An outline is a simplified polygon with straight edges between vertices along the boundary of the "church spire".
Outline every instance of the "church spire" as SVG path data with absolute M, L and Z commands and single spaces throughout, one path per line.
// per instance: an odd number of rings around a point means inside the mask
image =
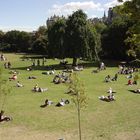
M 104 10 L 104 16 L 102 17 L 106 18 L 106 14 Z

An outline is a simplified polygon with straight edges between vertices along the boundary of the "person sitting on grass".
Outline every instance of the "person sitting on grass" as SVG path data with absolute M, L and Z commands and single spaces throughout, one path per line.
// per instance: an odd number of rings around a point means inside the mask
M 16 84 L 17 87 L 23 87 L 23 85 L 18 81 Z
M 108 74 L 105 78 L 105 82 L 111 82 L 111 76 L 109 75 Z
M 116 93 L 116 91 L 115 91 L 110 87 L 108 91 L 106 92 L 110 94 Z
M 139 77 L 137 74 L 134 76 L 134 79 L 133 84 L 136 84 L 137 85 Z
M 117 72 L 114 77 L 113 76 L 112 81 L 117 81 L 118 77 L 118 76 Z
M 11 118 L 6 116 L 4 116 L 4 112 L 5 111 L 1 110 L 0 115 L 0 122 L 6 121 L 6 122 L 11 120 Z
M 128 85 L 132 85 L 132 80 L 130 79 L 129 78 L 127 86 Z
M 39 86 L 38 88 L 38 84 L 36 84 L 33 89 L 33 91 L 38 92 Z
M 15 73 L 13 76 L 8 79 L 11 80 L 16 80 L 17 79 L 17 75 Z

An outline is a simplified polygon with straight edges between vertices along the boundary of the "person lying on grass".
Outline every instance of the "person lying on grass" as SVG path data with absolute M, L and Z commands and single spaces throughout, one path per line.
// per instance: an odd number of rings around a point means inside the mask
M 23 85 L 18 81 L 16 84 L 17 87 L 23 87 Z
M 31 68 L 33 67 L 29 67 L 25 70 L 30 71 L 34 70 Z
M 32 91 L 37 92 L 44 92 L 48 90 L 48 88 L 44 88 L 38 87 L 38 84 L 36 84 L 33 89 Z
M 5 111 L 1 110 L 0 115 L 0 122 L 6 121 L 6 122 L 11 120 L 11 118 L 6 116 L 4 116 L 4 112 Z
M 65 105 L 70 103 L 69 100 L 65 99 L 67 100 L 63 99 L 60 99 L 62 100 L 56 104 L 56 107 L 66 106 Z
M 108 93 L 110 94 L 106 97 L 107 96 L 100 96 L 99 99 L 102 100 L 107 101 L 111 101 L 115 100 L 115 96 L 114 98 L 112 87 L 111 89 L 111 86 L 107 92 Z
M 44 104 L 39 107 L 43 108 L 49 106 L 53 104 L 53 102 L 48 100 L 49 99 L 46 99 Z
M 108 102 L 116 100 L 115 99 L 115 97 L 113 96 L 105 96 L 103 95 L 99 97 L 100 100 L 107 101 Z
M 28 79 L 37 79 L 37 77 L 35 76 L 29 76 Z
M 140 95 L 140 88 L 136 88 L 138 89 L 134 90 L 135 93 L 139 93 Z

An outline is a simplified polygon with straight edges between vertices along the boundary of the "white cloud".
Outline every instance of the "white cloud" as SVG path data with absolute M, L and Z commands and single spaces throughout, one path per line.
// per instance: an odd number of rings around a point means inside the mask
M 114 0 L 109 2 L 105 4 L 104 5 L 105 10 L 106 9 L 110 7 L 113 7 L 118 5 L 122 5 L 123 3 L 123 2 L 119 2 L 116 0 Z M 124 3 L 126 1 L 130 1 L 128 0 L 124 0 Z
M 75 11 L 79 9 L 82 9 L 90 18 L 92 17 L 96 17 L 98 16 L 99 17 L 103 16 L 103 11 L 107 11 L 109 8 L 110 7 L 115 7 L 113 6 L 124 4 L 122 3 L 121 3 L 116 0 L 108 0 L 108 3 L 104 4 L 103 5 L 100 1 L 100 3 L 96 3 L 92 1 L 76 2 L 71 2 L 63 4 L 54 4 L 48 11 L 47 16 L 49 17 L 55 15 L 53 14 L 58 15 L 62 16 L 61 15 L 67 16 L 71 14 Z M 123 0 L 126 1 L 131 1 L 129 0 Z M 98 15 L 96 16 L 94 15 Z
M 87 12 L 92 10 L 93 11 L 103 11 L 104 9 L 102 8 L 100 3 L 95 3 L 92 1 L 88 1 L 84 2 L 73 2 L 67 3 L 60 5 L 56 4 L 52 6 L 52 8 L 48 10 L 49 16 L 56 14 L 57 15 L 65 15 L 65 16 L 69 15 L 74 11 L 79 10 L 77 9 L 82 9 L 82 10 Z

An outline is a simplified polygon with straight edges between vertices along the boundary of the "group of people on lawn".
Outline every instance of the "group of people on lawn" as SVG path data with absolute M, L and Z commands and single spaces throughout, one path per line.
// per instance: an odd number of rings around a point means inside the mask
M 134 72 L 139 72 L 137 71 L 139 70 L 134 67 L 127 67 L 123 65 L 124 66 L 119 65 L 119 71 L 115 74 L 113 78 L 112 79 L 110 75 L 108 75 L 106 76 L 104 81 L 107 83 L 109 82 L 116 81 L 117 81 L 118 77 L 118 74 L 123 74 L 127 75 L 126 77 L 128 80 L 127 85 L 136 85 L 138 84 L 138 80 L 139 78 L 138 74 L 133 75 Z M 112 88 L 110 87 L 108 91 L 109 95 L 107 96 L 100 96 L 99 99 L 102 100 L 107 101 L 111 101 L 115 100 L 114 94 L 112 94 L 116 92 L 113 92 Z M 138 89 L 133 90 L 134 93 L 140 93 L 140 88 L 136 88 Z
M 123 66 L 119 66 L 119 72 L 115 74 L 113 78 L 112 79 L 110 75 L 107 75 L 105 78 L 105 82 L 107 83 L 113 81 L 117 81 L 118 79 L 118 74 L 130 74 L 130 75 L 126 77 L 130 80 L 128 80 L 128 85 L 137 84 L 138 79 L 139 79 L 138 75 L 133 76 L 132 74 L 137 70 L 133 68 L 128 68 Z M 60 73 L 59 71 L 59 73 L 55 75 L 53 79 L 53 83 L 57 84 L 61 83 L 70 82 L 71 72 L 69 75 L 65 72 Z M 108 96 L 105 96 L 103 95 L 98 98 L 101 100 L 106 101 L 108 102 L 113 101 L 115 100 L 114 93 L 116 93 L 116 91 L 112 91 L 114 90 L 110 87 L 107 92 L 108 94 Z M 39 84 L 35 84 L 35 85 L 32 90 L 32 91 L 37 92 L 43 92 L 48 90 L 48 88 L 42 88 L 37 85 Z M 4 116 L 4 112 L 3 109 L 0 113 L 0 122 L 4 121 L 8 121 L 12 119 L 11 118 L 6 116 Z M 59 102 L 54 106 L 60 107 L 70 103 L 69 100 L 61 99 L 60 102 Z M 44 108 L 45 107 L 49 106 L 53 104 L 53 102 L 47 99 L 46 98 L 44 105 L 43 103 L 40 107 Z M 12 80 L 17 80 L 17 75 L 19 74 L 15 73 L 12 73 L 14 74 L 10 77 L 9 78 L 10 82 Z M 102 62 L 101 61 L 99 68 L 101 70 L 105 70 L 106 68 L 105 64 Z M 18 80 L 15 87 L 22 87 L 25 85 L 21 84 Z M 136 93 L 140 93 L 140 89 L 139 88 L 135 90 Z M 32 76 L 29 76 L 28 80 L 29 79 L 36 79 L 36 77 L 32 78 Z M 132 82 L 131 78 L 132 79 L 133 77 L 134 81 Z M 53 74 L 56 72 L 54 71 L 55 72 L 51 74 Z M 83 68 L 82 69 L 83 71 Z
M 70 82 L 70 80 L 71 74 L 67 75 L 69 74 L 66 74 L 66 72 L 62 72 L 62 73 L 59 72 L 58 74 L 54 76 L 53 81 L 53 83 L 58 84 L 62 83 L 66 83 Z

